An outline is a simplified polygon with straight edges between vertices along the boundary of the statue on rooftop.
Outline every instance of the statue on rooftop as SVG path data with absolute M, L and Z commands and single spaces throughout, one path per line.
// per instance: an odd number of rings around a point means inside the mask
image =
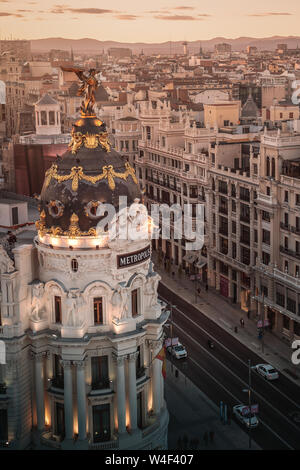
M 70 67 L 63 67 L 62 65 L 61 69 L 62 71 L 71 72 L 75 73 L 82 83 L 80 87 L 77 92 L 77 96 L 84 96 L 85 98 L 82 102 L 81 110 L 82 116 L 94 116 L 94 109 L 93 109 L 95 102 L 95 92 L 99 85 L 96 75 L 100 72 L 93 68 L 86 72 L 83 69 Z

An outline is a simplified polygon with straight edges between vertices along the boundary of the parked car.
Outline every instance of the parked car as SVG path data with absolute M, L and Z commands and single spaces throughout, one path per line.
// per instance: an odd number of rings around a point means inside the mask
M 187 352 L 184 346 L 180 343 L 177 344 L 169 347 L 168 350 L 171 354 L 173 356 L 177 359 L 186 358 L 187 356 Z
M 259 364 L 255 366 L 256 371 L 268 380 L 275 380 L 279 378 L 279 374 L 277 370 L 272 366 L 269 364 Z
M 239 421 L 243 424 L 248 428 L 252 428 L 250 429 L 258 427 L 259 421 L 257 417 L 254 413 L 250 413 L 248 408 L 247 405 L 242 404 L 238 404 L 233 407 L 233 413 Z

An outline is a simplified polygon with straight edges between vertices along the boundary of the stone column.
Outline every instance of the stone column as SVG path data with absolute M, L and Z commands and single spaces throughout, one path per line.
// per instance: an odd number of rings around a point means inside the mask
M 71 361 L 66 360 L 62 360 L 62 364 L 64 369 L 64 402 L 65 424 L 65 435 L 66 439 L 73 439 L 73 401 L 72 378 L 72 372 Z
M 77 376 L 76 374 L 77 382 L 77 398 L 78 420 L 78 434 L 79 440 L 86 440 L 86 395 L 85 372 L 85 361 L 76 361 L 75 363 L 77 371 Z
M 129 389 L 129 397 L 130 419 L 130 427 L 133 432 L 137 427 L 137 400 L 136 377 L 136 360 L 138 353 L 136 352 L 128 355 L 128 367 Z
M 45 424 L 45 413 L 44 390 L 44 380 L 43 359 L 46 353 L 39 353 L 35 355 L 35 383 L 36 401 L 37 427 L 38 431 L 43 431 Z
M 153 409 L 155 414 L 159 414 L 160 413 L 161 405 L 161 381 L 162 367 L 162 363 L 159 359 L 155 358 L 152 363 L 152 383 L 153 405 Z
M 126 402 L 125 379 L 125 375 L 124 364 L 125 356 L 116 356 L 114 357 L 117 367 L 117 402 L 118 424 L 118 433 L 119 435 L 126 432 Z

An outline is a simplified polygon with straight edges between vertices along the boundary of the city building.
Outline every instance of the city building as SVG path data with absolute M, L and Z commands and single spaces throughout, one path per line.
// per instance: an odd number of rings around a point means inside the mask
M 1 314 L 0 337 L 6 346 L 6 365 L 0 365 L 0 389 L 1 445 L 9 449 L 110 449 L 167 449 L 168 413 L 164 399 L 164 383 L 161 358 L 157 357 L 163 345 L 163 326 L 169 316 L 157 299 L 157 288 L 160 277 L 154 272 L 151 260 L 150 221 L 141 226 L 147 238 L 136 240 L 128 238 L 119 240 L 95 229 L 101 218 L 98 211 L 102 203 L 110 203 L 117 210 L 116 227 L 120 227 L 119 196 L 126 196 L 128 206 L 142 200 L 134 170 L 128 162 L 109 146 L 105 125 L 93 116 L 82 116 L 75 122 L 70 149 L 58 159 L 47 172 L 38 203 L 40 219 L 37 223 L 38 232 L 32 243 L 17 245 L 10 253 L 0 244 Z

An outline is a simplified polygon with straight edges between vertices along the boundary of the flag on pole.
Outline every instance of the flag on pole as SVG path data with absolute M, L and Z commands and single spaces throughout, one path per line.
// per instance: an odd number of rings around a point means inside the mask
M 156 358 L 162 361 L 162 374 L 165 380 L 166 376 L 166 353 L 164 345 L 156 356 Z

